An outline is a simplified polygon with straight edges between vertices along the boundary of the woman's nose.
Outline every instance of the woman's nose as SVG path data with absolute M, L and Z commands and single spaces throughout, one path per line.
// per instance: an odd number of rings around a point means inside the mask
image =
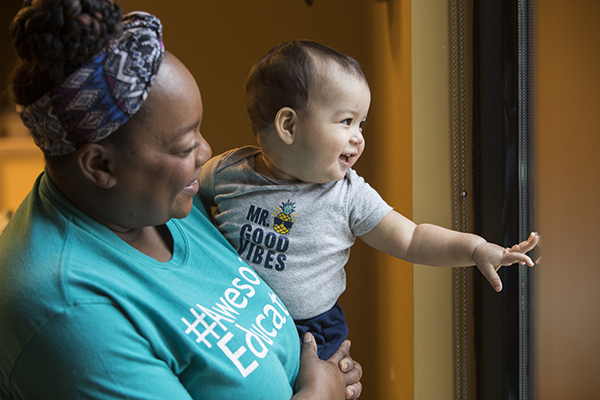
M 199 144 L 196 150 L 196 164 L 200 166 L 208 161 L 212 155 L 212 151 L 210 146 L 208 142 L 204 139 L 202 135 L 200 135 Z

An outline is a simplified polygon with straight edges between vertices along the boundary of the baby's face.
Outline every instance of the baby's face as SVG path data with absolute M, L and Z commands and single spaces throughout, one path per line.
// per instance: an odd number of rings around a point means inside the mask
M 294 131 L 296 138 L 290 152 L 290 158 L 284 167 L 287 174 L 296 179 L 307 182 L 322 183 L 341 180 L 362 154 L 365 144 L 362 132 L 362 127 L 366 120 L 371 98 L 368 86 L 362 78 L 336 68 L 325 72 L 321 84 L 313 93 L 306 110 L 299 112 Z

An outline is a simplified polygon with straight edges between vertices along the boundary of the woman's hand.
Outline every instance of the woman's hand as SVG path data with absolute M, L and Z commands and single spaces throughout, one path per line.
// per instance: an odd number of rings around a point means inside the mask
M 525 254 L 532 249 L 539 243 L 539 235 L 533 231 L 527 240 L 515 245 L 510 248 L 506 248 L 487 242 L 483 242 L 474 248 L 472 257 L 473 261 L 492 286 L 496 292 L 502 291 L 502 283 L 496 271 L 502 266 L 510 265 L 517 263 L 523 265 L 534 266 L 533 260 Z
M 350 342 L 346 340 L 329 360 L 320 360 L 317 355 L 317 346 L 312 335 L 308 333 L 304 336 L 300 364 L 300 369 L 296 383 L 296 394 L 293 399 L 329 400 L 340 399 L 358 399 L 362 391 L 360 380 L 362 376 L 362 366 L 350 357 Z

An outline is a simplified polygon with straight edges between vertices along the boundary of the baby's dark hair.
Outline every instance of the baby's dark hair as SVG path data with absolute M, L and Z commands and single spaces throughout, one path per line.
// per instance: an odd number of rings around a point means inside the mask
M 276 114 L 282 107 L 290 107 L 298 111 L 304 111 L 310 97 L 311 91 L 319 81 L 319 70 L 317 66 L 319 62 L 333 62 L 344 71 L 354 74 L 367 82 L 358 62 L 351 57 L 329 47 L 315 42 L 304 40 L 298 40 L 278 44 L 254 64 L 246 82 L 246 105 L 254 134 L 269 128 L 273 125 Z
M 119 34 L 121 28 L 122 10 L 113 0 L 40 0 L 36 1 L 26 0 L 23 7 L 15 17 L 11 25 L 11 31 L 18 58 L 17 63 L 12 71 L 10 87 L 13 102 L 22 105 L 28 105 L 65 80 L 67 76 L 95 55 L 114 37 Z

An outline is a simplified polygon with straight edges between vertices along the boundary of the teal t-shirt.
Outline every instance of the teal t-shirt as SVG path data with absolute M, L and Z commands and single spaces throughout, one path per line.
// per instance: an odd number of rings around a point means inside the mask
M 17 211 L 0 240 L 0 398 L 5 399 L 228 399 L 290 399 L 299 364 L 299 342 L 292 318 L 276 295 L 238 255 L 211 224 L 201 203 L 196 198 L 191 214 L 185 219 L 168 221 L 167 226 L 174 240 L 174 249 L 171 261 L 161 263 L 132 248 L 105 227 L 81 212 L 63 197 L 46 174 L 42 174 L 29 195 Z

